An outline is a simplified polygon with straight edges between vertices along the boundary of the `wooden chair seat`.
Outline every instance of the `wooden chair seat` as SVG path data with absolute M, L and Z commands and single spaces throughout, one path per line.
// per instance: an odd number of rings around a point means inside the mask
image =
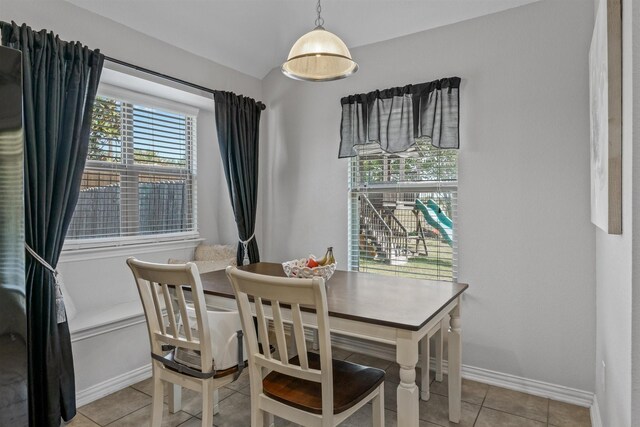
M 384 381 L 385 375 L 384 371 L 376 368 L 368 367 L 345 361 L 332 359 L 333 373 L 333 402 L 334 414 L 339 414 L 349 409 L 366 397 Z M 322 414 L 322 396 L 321 383 L 301 379 L 273 371 L 266 376 L 263 381 L 263 390 L 264 394 L 280 402 L 308 412 Z M 308 352 L 309 367 L 313 369 L 320 369 L 320 359 L 319 354 Z M 297 356 L 289 360 L 290 364 L 299 366 L 299 360 Z

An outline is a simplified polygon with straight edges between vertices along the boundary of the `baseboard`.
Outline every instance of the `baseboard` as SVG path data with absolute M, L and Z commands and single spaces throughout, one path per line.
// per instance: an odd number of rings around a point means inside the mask
M 462 365 L 462 377 L 466 379 L 547 398 L 580 406 L 593 408 L 594 400 L 594 393 L 554 384 L 471 366 Z M 333 346 L 349 351 L 366 354 L 390 361 L 395 361 L 395 349 L 391 346 L 359 339 L 332 334 L 331 338 Z M 443 364 L 443 371 L 447 374 L 447 360 Z M 432 357 L 430 366 L 435 366 L 435 361 Z
M 462 366 L 462 376 L 467 379 L 496 386 L 568 403 L 584 407 L 591 407 L 593 403 L 594 393 L 559 385 L 545 382 L 521 377 L 513 375 L 465 365 Z M 444 369 L 446 373 L 446 360 Z
M 591 406 L 590 411 L 590 415 L 592 427 L 603 427 L 603 425 L 600 413 L 598 401 L 597 396 L 595 393 L 593 399 L 593 403 Z
M 596 397 L 593 393 L 559 385 L 466 365 L 462 366 L 462 377 L 471 380 L 560 401 L 585 407 L 590 407 L 592 423 L 593 427 L 602 427 L 599 409 Z M 150 364 L 122 374 L 78 392 L 76 397 L 78 407 L 96 400 L 148 378 L 152 375 Z M 395 361 L 395 351 L 392 346 L 382 344 L 339 335 L 331 334 L 332 346 L 348 351 L 366 354 L 386 360 Z M 306 333 L 308 340 L 312 339 L 313 335 L 311 331 Z M 447 373 L 447 360 L 443 364 L 443 371 Z M 432 367 L 435 362 L 432 358 Z
M 85 405 L 141 381 L 151 377 L 151 364 L 149 364 L 117 376 L 80 391 L 76 393 L 76 401 L 77 407 Z

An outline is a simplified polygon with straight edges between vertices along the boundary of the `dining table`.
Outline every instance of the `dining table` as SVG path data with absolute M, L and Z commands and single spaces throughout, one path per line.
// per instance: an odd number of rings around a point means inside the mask
M 399 366 L 399 383 L 396 390 L 397 400 L 397 425 L 404 427 L 417 427 L 419 423 L 419 400 L 421 396 L 416 382 L 416 366 L 419 361 L 419 349 L 426 339 L 428 346 L 429 332 L 448 321 L 448 389 L 449 421 L 459 424 L 461 413 L 461 297 L 469 285 L 461 283 L 384 275 L 364 272 L 336 270 L 333 275 L 326 283 L 326 293 L 331 333 L 391 345 L 395 348 L 395 361 Z M 200 274 L 207 305 L 220 308 L 237 309 L 233 290 L 224 270 Z M 237 268 L 250 272 L 273 276 L 286 277 L 281 263 L 259 262 Z M 303 311 L 303 322 L 306 328 L 316 328 L 315 314 Z M 428 384 L 428 372 L 423 372 L 424 383 Z M 428 398 L 428 392 L 421 397 Z

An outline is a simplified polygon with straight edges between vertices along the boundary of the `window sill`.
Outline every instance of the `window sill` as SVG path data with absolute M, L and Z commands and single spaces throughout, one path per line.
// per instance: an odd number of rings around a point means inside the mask
M 95 259 L 129 256 L 174 250 L 187 249 L 192 249 L 205 240 L 197 235 L 191 235 L 168 239 L 158 240 L 157 238 L 149 240 L 123 241 L 114 242 L 113 241 L 99 245 L 88 243 L 75 243 L 69 246 L 65 245 L 61 254 L 59 262 L 70 262 Z

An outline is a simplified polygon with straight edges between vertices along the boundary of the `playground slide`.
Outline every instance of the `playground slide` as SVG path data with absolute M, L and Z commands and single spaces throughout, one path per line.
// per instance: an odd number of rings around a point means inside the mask
M 435 212 L 436 212 L 437 216 L 441 223 L 449 227 L 449 228 L 453 228 L 453 224 L 451 219 L 446 215 L 444 213 L 436 203 L 436 202 L 431 199 L 430 198 L 427 202 L 427 207 L 431 209 Z
M 433 200 L 429 199 L 426 206 L 420 199 L 416 199 L 415 204 L 416 208 L 421 211 L 427 223 L 439 231 L 443 239 L 450 245 L 452 245 L 453 233 L 453 225 L 451 219 L 447 217 Z

